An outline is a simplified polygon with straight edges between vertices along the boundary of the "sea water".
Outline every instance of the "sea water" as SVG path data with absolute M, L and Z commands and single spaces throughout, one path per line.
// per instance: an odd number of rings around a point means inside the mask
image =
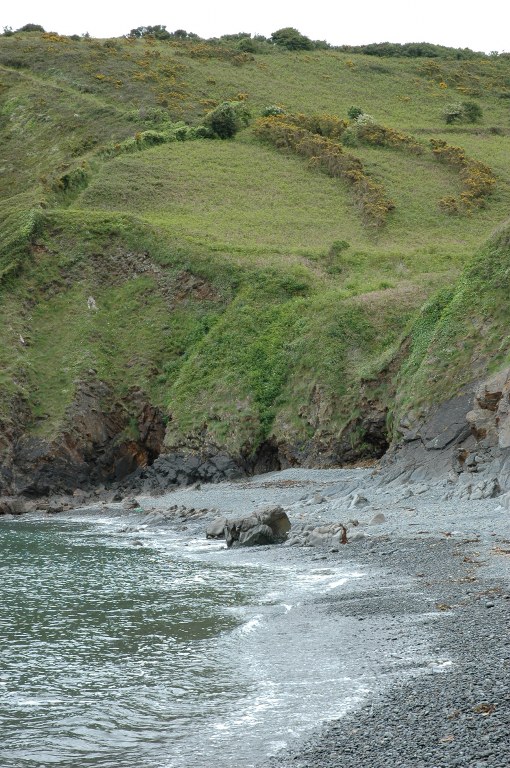
M 250 768 L 302 736 L 322 721 L 339 717 L 373 690 L 378 673 L 377 656 L 361 643 L 358 620 L 328 609 L 331 600 L 371 578 L 352 563 L 322 564 L 281 547 L 230 551 L 222 544 L 170 528 L 126 530 L 126 519 L 102 514 L 0 519 L 0 629 L 2 644 L 0 659 L 0 767 L 31 768 L 46 766 L 121 768 Z

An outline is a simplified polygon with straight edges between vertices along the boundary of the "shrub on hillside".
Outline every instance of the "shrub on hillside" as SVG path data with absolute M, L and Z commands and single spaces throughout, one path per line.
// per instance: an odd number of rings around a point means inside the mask
M 46 31 L 45 30 L 41 25 L 28 23 L 23 26 L 17 30 L 15 31 L 18 32 L 38 32 L 43 33 Z
M 310 168 L 319 168 L 334 178 L 342 178 L 351 186 L 354 196 L 367 223 L 376 227 L 382 226 L 389 212 L 395 208 L 394 204 L 387 196 L 382 186 L 374 182 L 366 173 L 360 160 L 354 156 L 344 153 L 340 144 L 331 139 L 303 127 L 300 114 L 289 116 L 272 116 L 258 119 L 255 126 L 255 134 L 261 139 L 271 143 L 281 150 L 290 150 L 308 159 Z
M 355 120 L 365 112 L 362 108 L 356 106 L 352 106 L 347 110 L 347 115 L 350 120 Z
M 480 105 L 475 102 L 467 101 L 462 103 L 463 112 L 464 118 L 466 122 L 473 123 L 477 122 L 481 119 L 483 114 Z
M 462 117 L 462 105 L 459 103 L 453 103 L 446 105 L 443 111 L 443 118 L 447 124 L 451 124 L 457 121 L 461 121 Z
M 375 122 L 371 116 L 363 114 L 349 127 L 348 133 L 356 138 L 356 145 L 359 143 L 375 146 L 380 146 L 409 151 L 420 155 L 423 151 L 423 147 L 413 136 L 379 124 Z
M 241 51 L 247 53 L 257 53 L 259 47 L 257 43 L 250 37 L 244 37 L 238 41 L 236 47 Z
M 443 198 L 440 202 L 441 209 L 450 213 L 455 213 L 460 211 L 469 212 L 475 208 L 480 208 L 484 207 L 486 199 L 493 191 L 496 179 L 492 170 L 489 166 L 467 156 L 463 148 L 449 145 L 443 140 L 431 139 L 430 143 L 433 155 L 440 161 L 457 169 L 463 186 L 463 190 L 454 207 L 451 198 Z
M 167 30 L 165 25 L 154 25 L 152 26 L 141 26 L 131 30 L 127 37 L 136 38 L 153 37 L 159 40 L 168 40 L 173 36 Z
M 271 105 L 264 108 L 261 113 L 263 117 L 276 116 L 285 114 L 285 111 L 281 108 L 275 105 Z
M 451 124 L 458 122 L 474 123 L 479 121 L 483 115 L 481 107 L 476 102 L 470 101 L 459 103 L 452 103 L 447 105 L 443 111 L 443 116 L 447 124 Z
M 347 128 L 347 121 L 327 113 L 319 113 L 308 115 L 301 113 L 287 116 L 288 121 L 314 134 L 328 138 L 338 142 Z
M 312 50 L 314 46 L 311 40 L 307 37 L 303 35 L 296 29 L 291 27 L 287 27 L 278 30 L 272 33 L 271 40 L 274 44 L 289 50 Z
M 240 129 L 249 124 L 250 114 L 243 101 L 237 102 L 223 102 L 205 116 L 205 123 L 213 132 L 217 136 L 222 139 L 232 138 Z

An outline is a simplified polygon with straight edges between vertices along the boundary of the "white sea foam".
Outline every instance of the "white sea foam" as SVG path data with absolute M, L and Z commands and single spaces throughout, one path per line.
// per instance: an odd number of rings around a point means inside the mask
M 256 630 L 261 623 L 262 616 L 258 615 L 249 620 L 239 627 L 239 631 L 244 634 L 248 634 Z

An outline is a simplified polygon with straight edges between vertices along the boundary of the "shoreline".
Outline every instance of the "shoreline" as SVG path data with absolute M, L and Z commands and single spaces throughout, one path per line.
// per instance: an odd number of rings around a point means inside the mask
M 255 491 L 258 484 L 271 491 L 272 501 L 288 505 L 289 518 L 299 517 L 319 524 L 327 519 L 342 520 L 350 510 L 345 499 L 354 493 L 363 493 L 369 503 L 355 512 L 365 537 L 326 555 L 328 561 L 348 558 L 367 568 L 386 571 L 396 583 L 410 582 L 409 590 L 395 591 L 377 608 L 397 617 L 420 609 L 432 649 L 437 656 L 447 660 L 444 666 L 419 670 L 419 674 L 399 674 L 389 687 L 370 695 L 365 703 L 317 729 L 308 739 L 278 753 L 274 758 L 259 763 L 270 768 L 385 768 L 398 764 L 404 768 L 508 768 L 510 761 L 510 520 L 504 499 L 447 500 L 444 486 L 382 484 L 363 470 L 344 471 L 335 478 L 335 471 L 318 471 L 315 483 L 309 483 L 311 472 L 293 470 L 237 483 L 238 494 L 243 489 Z M 355 597 L 347 601 L 338 600 L 337 609 L 348 615 L 366 614 L 368 605 Z M 177 492 L 181 501 L 195 502 L 210 488 Z M 303 482 L 304 496 L 292 502 L 292 482 Z M 386 520 L 380 525 L 368 525 L 368 517 L 381 512 Z M 254 503 L 253 496 L 239 507 L 247 514 Z M 324 500 L 314 505 L 319 489 Z
M 376 669 L 370 693 L 339 718 L 321 723 L 271 758 L 263 757 L 253 764 L 275 768 L 387 768 L 398 764 L 404 768 L 509 768 L 510 744 L 507 736 L 510 723 L 510 524 L 506 498 L 462 501 L 449 499 L 444 485 L 384 483 L 369 470 L 292 470 L 226 483 L 181 488 L 160 496 L 137 496 L 144 514 L 129 516 L 134 536 L 138 527 L 168 525 L 182 532 L 183 539 L 204 537 L 207 524 L 220 514 L 238 518 L 270 503 L 283 505 L 293 524 L 324 525 L 327 521 L 346 522 L 355 516 L 360 524 L 349 529 L 350 543 L 339 548 L 270 546 L 225 552 L 225 557 L 257 550 L 266 560 L 275 557 L 300 561 L 311 568 L 355 564 L 378 577 L 371 585 L 339 594 L 321 595 L 318 616 L 338 612 L 359 626 L 359 648 L 353 658 L 371 644 L 370 664 Z M 122 519 L 127 511 L 123 501 L 81 507 L 98 515 L 112 513 Z M 374 636 L 381 645 L 373 652 Z M 418 645 L 424 636 L 427 648 Z
M 304 742 L 264 763 L 269 768 L 384 768 L 397 765 L 407 768 L 441 768 L 445 765 L 460 768 L 506 768 L 510 763 L 510 743 L 508 736 L 510 721 L 510 591 L 508 579 L 486 576 L 477 552 L 481 542 L 432 538 L 412 543 L 408 539 L 394 542 L 392 567 L 403 576 L 415 576 L 418 601 L 430 606 L 430 619 L 425 623 L 434 652 L 450 660 L 442 669 L 425 669 L 409 679 L 398 680 L 387 690 L 377 693 L 359 708 L 325 725 Z M 385 550 L 376 546 L 365 552 L 361 559 L 379 565 L 388 556 Z M 393 610 L 401 610 L 408 597 L 404 594 L 396 598 Z

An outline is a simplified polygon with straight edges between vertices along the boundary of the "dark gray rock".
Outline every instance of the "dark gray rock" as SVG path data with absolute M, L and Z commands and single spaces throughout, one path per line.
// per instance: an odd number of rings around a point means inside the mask
M 160 493 L 175 487 L 191 485 L 198 483 L 216 483 L 226 480 L 236 479 L 245 475 L 243 468 L 233 459 L 225 453 L 218 452 L 211 455 L 188 453 L 177 451 L 170 453 L 162 454 L 148 467 L 126 479 L 123 487 L 136 492 L 151 493 Z
M 251 527 L 247 530 L 241 532 L 238 541 L 236 542 L 238 546 L 253 546 L 273 544 L 276 540 L 272 530 L 268 525 L 258 524 Z
M 283 542 L 291 528 L 290 522 L 287 515 L 281 506 L 274 506 L 265 508 L 246 517 L 226 522 L 224 529 L 225 539 L 228 547 L 237 546 L 250 546 Z
M 19 515 L 23 514 L 26 510 L 27 505 L 23 499 L 18 497 L 0 497 L 0 515 Z
M 466 418 L 472 404 L 472 393 L 467 393 L 442 403 L 428 420 L 421 433 L 424 446 L 428 450 L 442 450 L 453 442 L 461 442 L 471 434 L 470 426 Z
M 206 530 L 206 539 L 221 539 L 225 538 L 225 533 L 224 529 L 228 521 L 226 517 L 219 517 L 212 521 Z

